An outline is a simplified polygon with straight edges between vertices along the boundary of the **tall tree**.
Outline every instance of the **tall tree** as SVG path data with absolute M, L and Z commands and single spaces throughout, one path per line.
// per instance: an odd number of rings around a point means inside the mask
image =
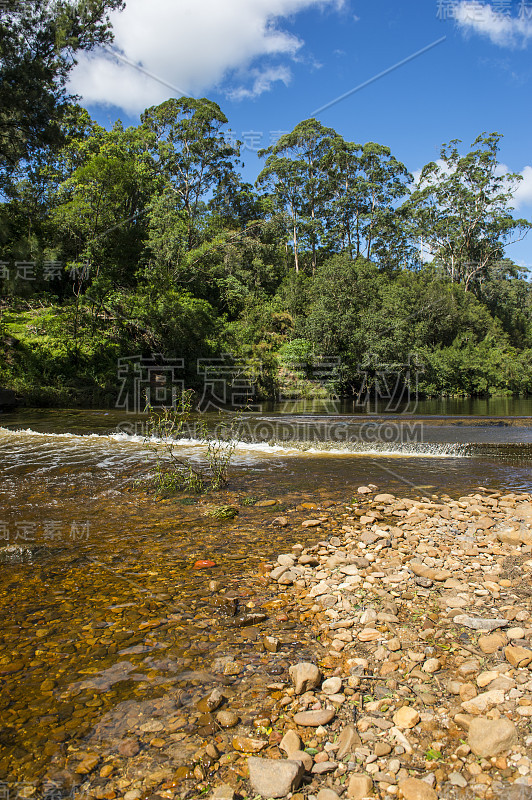
M 176 211 L 183 211 L 187 229 L 187 246 L 190 250 L 199 243 L 199 232 L 196 225 L 204 202 L 210 193 L 216 192 L 218 185 L 230 183 L 230 174 L 234 171 L 239 152 L 238 144 L 234 147 L 227 142 L 223 130 L 228 120 L 216 103 L 207 99 L 173 98 L 147 110 L 140 117 L 150 140 L 150 145 L 160 172 L 170 190 L 174 192 L 176 201 L 175 205 Z
M 513 193 L 521 176 L 514 174 L 501 174 L 497 157 L 501 133 L 483 134 L 476 138 L 467 154 L 461 155 L 458 148 L 461 140 L 454 140 L 442 146 L 439 163 L 431 162 L 424 167 L 419 178 L 418 186 L 407 205 L 414 222 L 414 230 L 428 247 L 435 263 L 455 282 L 462 283 L 466 291 L 479 284 L 490 268 L 504 257 L 504 247 L 524 237 L 531 225 L 527 220 L 514 218 L 511 212 Z
M 292 235 L 296 272 L 299 268 L 298 249 L 298 239 L 306 238 L 311 251 L 311 266 L 314 273 L 317 263 L 317 249 L 323 237 L 324 204 L 328 195 L 328 175 L 324 163 L 324 157 L 337 133 L 331 128 L 327 128 L 315 119 L 309 119 L 298 124 L 292 132 L 284 135 L 273 145 L 269 148 L 259 151 L 259 156 L 267 156 L 266 164 L 257 181 L 258 185 L 270 185 L 276 200 L 276 206 L 287 208 L 291 221 Z
M 398 200 L 406 195 L 411 178 L 405 166 L 394 157 L 388 147 L 370 142 L 363 145 L 345 141 L 342 137 L 336 136 L 324 157 L 324 165 L 329 177 L 328 185 L 331 193 L 331 200 L 327 207 L 329 237 L 334 249 L 346 249 L 352 259 L 364 255 L 369 261 L 378 254 L 380 260 L 388 260 L 392 252 L 396 252 L 403 239 L 399 234 L 400 221 L 397 217 L 395 208 Z

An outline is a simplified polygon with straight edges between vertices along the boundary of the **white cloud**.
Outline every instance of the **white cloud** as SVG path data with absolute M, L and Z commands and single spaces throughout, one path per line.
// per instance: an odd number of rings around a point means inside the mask
M 270 91 L 274 82 L 280 81 L 287 85 L 289 84 L 292 76 L 289 68 L 283 64 L 275 67 L 270 67 L 263 70 L 255 69 L 248 70 L 248 74 L 253 80 L 251 87 L 241 86 L 228 90 L 227 95 L 234 100 L 240 100 L 254 98 L 266 91 Z
M 473 32 L 488 37 L 495 45 L 510 47 L 526 47 L 528 40 L 532 38 L 532 8 L 524 2 L 518 16 L 513 16 L 495 11 L 491 4 L 480 3 L 475 0 L 462 0 L 453 11 L 453 16 L 460 28 L 465 32 Z
M 303 45 L 302 40 L 279 26 L 280 21 L 298 12 L 315 7 L 340 9 L 346 0 L 211 0 L 127 0 L 125 10 L 111 13 L 115 38 L 113 47 L 123 60 L 102 49 L 89 53 L 82 53 L 72 75 L 71 90 L 82 96 L 84 103 L 115 105 L 130 113 L 136 113 L 171 96 L 183 94 L 198 96 L 247 69 L 248 84 L 225 91 L 235 99 L 253 97 L 270 89 L 275 81 L 289 82 L 291 74 L 286 61 L 294 58 Z M 273 58 L 284 59 L 283 64 L 271 64 Z M 257 60 L 267 61 L 257 66 Z
M 522 180 L 518 181 L 513 192 L 514 205 L 517 210 L 524 206 L 532 206 L 532 166 L 527 165 L 520 173 Z M 500 164 L 498 171 L 499 175 L 504 175 L 510 172 L 509 168 L 504 164 Z

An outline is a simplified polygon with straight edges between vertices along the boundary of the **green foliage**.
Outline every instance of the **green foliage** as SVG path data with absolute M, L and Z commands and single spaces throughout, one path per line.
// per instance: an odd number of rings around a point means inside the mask
M 526 233 L 531 224 L 512 215 L 510 186 L 519 176 L 501 176 L 497 156 L 500 134 L 480 135 L 464 154 L 456 141 L 442 147 L 442 164 L 426 164 L 416 187 L 404 166 L 384 144 L 346 142 L 337 132 L 313 119 L 303 121 L 262 154 L 266 161 L 254 188 L 239 176 L 239 144 L 227 144 L 227 116 L 210 100 L 171 99 L 144 112 L 139 126 L 102 128 L 79 106 L 69 103 L 64 90 L 72 53 L 108 39 L 107 13 L 120 0 L 85 0 L 79 19 L 72 19 L 70 2 L 59 4 L 53 14 L 41 0 L 30 0 L 27 20 L 18 13 L 0 16 L 6 44 L 0 60 L 0 76 L 20 74 L 21 88 L 32 78 L 44 92 L 26 131 L 9 136 L 9 121 L 25 113 L 25 102 L 17 90 L 0 113 L 0 153 L 3 145 L 5 202 L 0 203 L 0 244 L 9 275 L 0 279 L 0 296 L 5 299 L 0 330 L 0 381 L 34 403 L 111 405 L 118 396 L 117 359 L 161 353 L 164 358 L 184 358 L 186 386 L 199 388 L 197 360 L 229 353 L 242 360 L 260 398 L 324 398 L 332 392 L 360 398 L 378 388 L 383 364 L 397 375 L 398 387 L 428 395 L 480 395 L 529 393 L 532 389 L 532 290 L 526 274 L 503 255 L 506 244 Z M 219 483 L 212 473 L 206 478 L 191 465 L 169 472 L 161 460 L 157 479 L 164 492 L 188 485 L 198 491 Z M 28 19 L 42 32 L 45 51 L 36 50 L 36 64 L 30 64 L 16 37 L 23 32 L 33 41 Z M 219 474 L 225 474 L 227 448 L 205 440 L 206 456 Z M 328 384 L 315 378 L 316 363 L 337 358 L 342 366 Z M 15 275 L 14 261 L 35 262 L 35 281 Z M 433 257 L 429 264 L 418 257 L 420 238 Z M 46 278 L 46 265 L 59 262 L 59 275 Z
M 238 418 L 217 427 L 214 433 L 210 432 L 203 420 L 195 418 L 192 412 L 193 404 L 193 391 L 185 390 L 173 406 L 157 411 L 147 406 L 148 416 L 144 441 L 147 448 L 156 455 L 156 466 L 154 480 L 157 493 L 163 495 L 180 491 L 188 491 L 199 494 L 206 491 L 221 489 L 227 483 L 230 464 L 236 445 L 235 432 L 239 422 Z M 207 463 L 206 467 L 197 465 L 190 460 L 185 460 L 181 454 L 181 439 L 190 437 L 193 430 L 194 438 L 204 445 L 202 454 Z

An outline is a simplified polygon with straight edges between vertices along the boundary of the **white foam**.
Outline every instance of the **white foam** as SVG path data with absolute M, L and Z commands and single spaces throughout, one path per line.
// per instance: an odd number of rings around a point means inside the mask
M 289 443 L 268 442 L 264 441 L 254 442 L 237 440 L 230 442 L 237 452 L 244 454 L 295 456 L 342 456 L 412 458 L 466 458 L 465 446 L 461 444 L 412 442 L 378 446 L 361 441 L 354 441 L 349 444 L 329 442 L 313 442 L 297 441 Z M 42 433 L 29 428 L 13 430 L 0 427 L 0 436 L 17 438 L 30 437 L 37 437 L 48 440 L 67 440 L 73 443 L 113 443 L 129 445 L 163 445 L 169 443 L 195 451 L 205 447 L 205 441 L 193 438 L 171 439 L 152 437 L 147 438 L 138 434 L 129 434 L 123 431 L 107 434 Z

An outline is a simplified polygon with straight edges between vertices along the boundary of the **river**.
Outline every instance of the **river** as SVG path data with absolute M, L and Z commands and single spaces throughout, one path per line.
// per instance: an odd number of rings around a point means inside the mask
M 208 669 L 214 657 L 243 646 L 242 635 L 223 623 L 223 608 L 213 607 L 213 580 L 234 588 L 242 607 L 254 608 L 253 589 L 246 590 L 248 574 L 302 537 L 303 532 L 271 526 L 274 517 L 309 500 L 321 506 L 348 501 L 361 484 L 376 484 L 380 489 L 407 496 L 462 495 L 481 486 L 491 490 L 532 490 L 532 400 L 505 400 L 422 402 L 413 414 L 361 413 L 350 404 L 327 409 L 305 404 L 244 415 L 228 488 L 214 498 L 158 498 L 141 484 L 156 463 L 143 442 L 145 418 L 114 411 L 25 410 L 0 415 L 0 679 L 1 683 L 0 782 L 39 785 L 48 776 L 51 762 L 62 765 L 71 742 L 82 742 L 104 716 L 134 697 L 141 701 L 160 695 L 167 675 L 161 655 L 183 670 Z M 234 520 L 222 521 L 205 516 L 206 503 L 236 503 L 240 512 Z M 192 431 L 182 444 L 183 455 L 201 462 L 203 452 Z M 209 571 L 193 569 L 197 559 L 212 559 L 217 565 Z M 254 503 L 269 498 L 277 503 L 265 508 Z M 206 415 L 208 425 L 215 428 L 220 418 Z

